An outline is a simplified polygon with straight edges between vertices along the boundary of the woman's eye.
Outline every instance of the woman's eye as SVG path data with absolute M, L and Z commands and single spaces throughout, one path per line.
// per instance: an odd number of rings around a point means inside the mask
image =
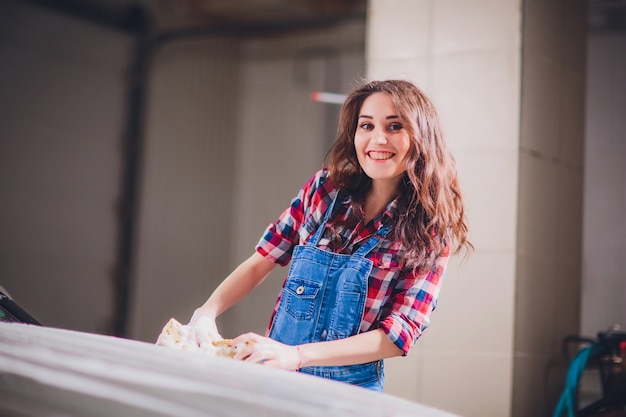
M 366 122 L 361 124 L 360 123 L 360 128 L 363 129 L 367 130 L 371 130 L 373 126 L 372 125 L 371 123 Z
M 389 130 L 395 131 L 397 130 L 401 130 L 403 127 L 403 125 L 399 123 L 394 123 L 389 126 Z

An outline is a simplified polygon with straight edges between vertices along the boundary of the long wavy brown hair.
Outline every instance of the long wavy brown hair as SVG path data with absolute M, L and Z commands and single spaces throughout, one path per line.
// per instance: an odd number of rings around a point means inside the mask
M 412 83 L 401 80 L 371 81 L 357 88 L 349 94 L 341 108 L 339 118 L 338 137 L 327 156 L 330 180 L 344 192 L 350 195 L 357 208 L 363 205 L 372 185 L 372 181 L 361 168 L 357 158 L 354 140 L 360 108 L 367 97 L 378 92 L 388 94 L 392 99 L 404 126 L 412 139 L 406 159 L 406 170 L 399 187 L 398 217 L 393 230 L 394 238 L 400 240 L 404 249 L 402 263 L 404 268 L 431 268 L 437 258 L 450 246 L 453 254 L 459 253 L 464 248 L 469 251 L 474 248 L 468 239 L 468 226 L 466 221 L 462 194 L 457 176 L 455 159 L 448 150 L 436 111 L 430 99 Z M 354 216 L 360 216 L 361 209 L 354 209 Z M 349 224 L 358 219 L 350 219 Z

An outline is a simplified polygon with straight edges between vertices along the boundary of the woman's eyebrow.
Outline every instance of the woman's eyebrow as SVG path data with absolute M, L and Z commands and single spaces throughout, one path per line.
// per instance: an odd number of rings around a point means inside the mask
M 397 115 L 390 115 L 385 118 L 385 119 L 389 120 L 392 119 L 396 119 L 401 118 Z M 359 118 L 373 119 L 373 117 L 369 115 L 360 115 Z

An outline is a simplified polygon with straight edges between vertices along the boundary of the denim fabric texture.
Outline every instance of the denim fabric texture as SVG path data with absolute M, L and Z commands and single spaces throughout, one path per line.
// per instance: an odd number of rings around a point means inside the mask
M 371 237 L 361 245 L 357 251 L 351 255 L 331 253 L 316 247 L 337 200 L 337 195 L 325 214 L 324 220 L 308 244 L 297 246 L 294 250 L 289 273 L 284 286 L 281 301 L 270 328 L 269 337 L 286 344 L 296 345 L 314 342 L 342 339 L 358 334 L 364 312 L 368 282 L 373 262 L 365 257 L 390 231 L 390 225 L 381 228 L 377 235 Z M 347 366 L 305 367 L 301 372 L 352 384 L 382 392 L 384 379 L 383 362 L 381 361 Z

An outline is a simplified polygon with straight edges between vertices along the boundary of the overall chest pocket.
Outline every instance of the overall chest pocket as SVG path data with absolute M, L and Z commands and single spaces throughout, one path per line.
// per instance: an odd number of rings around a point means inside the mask
M 285 286 L 283 297 L 285 297 L 285 310 L 294 318 L 300 320 L 309 320 L 313 317 L 316 307 L 316 303 L 321 287 L 321 283 L 298 278 L 293 278 L 288 280 Z

